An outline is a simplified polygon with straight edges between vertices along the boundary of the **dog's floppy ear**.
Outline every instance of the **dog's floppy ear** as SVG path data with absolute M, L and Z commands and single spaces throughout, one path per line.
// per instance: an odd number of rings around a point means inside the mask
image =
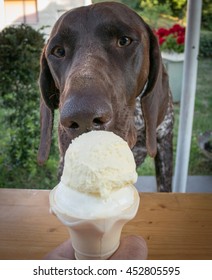
M 141 104 L 144 116 L 145 123 L 146 129 L 146 144 L 148 153 L 151 157 L 155 157 L 157 152 L 157 146 L 156 131 L 157 127 L 161 122 L 165 116 L 168 100 L 169 90 L 168 77 L 166 73 L 163 65 L 159 47 L 157 39 L 148 25 L 146 27 L 149 37 L 149 55 L 150 65 L 149 70 L 148 83 L 144 92 L 141 99 Z
M 47 61 L 45 57 L 45 47 L 41 55 L 40 66 L 40 70 L 39 83 L 41 95 L 40 102 L 40 120 L 41 130 L 40 143 L 38 153 L 38 162 L 41 166 L 48 158 L 51 144 L 52 133 L 54 114 L 54 109 L 58 108 L 59 102 L 59 91 L 56 87 L 48 65 Z
M 44 48 L 41 57 L 40 63 L 40 67 L 39 84 L 42 97 L 47 106 L 52 110 L 57 109 L 59 105 L 59 91 L 55 84 L 54 80 L 50 71 L 45 55 L 45 46 Z
M 40 122 L 41 132 L 40 139 L 40 143 L 38 151 L 38 156 L 37 160 L 39 165 L 43 165 L 48 158 L 51 144 L 52 133 L 53 123 L 53 117 L 54 112 L 46 106 L 46 105 L 42 97 L 41 96 L 40 103 Z

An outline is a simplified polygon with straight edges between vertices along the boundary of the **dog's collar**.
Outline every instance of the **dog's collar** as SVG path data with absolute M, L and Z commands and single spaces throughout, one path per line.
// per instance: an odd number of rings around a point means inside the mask
M 147 80 L 143 88 L 143 89 L 140 94 L 139 97 L 142 97 L 144 94 L 148 85 L 148 78 Z

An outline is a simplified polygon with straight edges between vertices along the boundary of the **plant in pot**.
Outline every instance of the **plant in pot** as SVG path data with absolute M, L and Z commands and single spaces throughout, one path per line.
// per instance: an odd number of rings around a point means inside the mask
M 160 28 L 155 31 L 156 36 L 157 36 L 160 47 L 162 54 L 163 61 L 166 67 L 167 71 L 169 75 L 170 85 L 172 92 L 174 102 L 179 102 L 181 97 L 182 79 L 183 70 L 184 54 L 185 31 L 185 27 L 177 24 L 168 29 L 164 28 Z

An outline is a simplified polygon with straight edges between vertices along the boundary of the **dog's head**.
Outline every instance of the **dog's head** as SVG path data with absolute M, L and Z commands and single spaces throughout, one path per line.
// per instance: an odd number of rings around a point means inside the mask
M 123 4 L 108 2 L 78 8 L 70 11 L 61 16 L 54 26 L 49 39 L 43 51 L 41 58 L 41 68 L 39 81 L 41 92 L 41 142 L 39 150 L 38 160 L 41 164 L 48 158 L 54 109 L 59 108 L 60 116 L 60 131 L 66 134 L 66 143 L 62 143 L 67 147 L 72 139 L 85 132 L 92 130 L 111 130 L 126 140 L 131 148 L 136 144 L 136 133 L 134 125 L 135 98 L 142 93 L 142 107 L 144 114 L 146 129 L 146 138 L 147 150 L 151 156 L 155 156 L 157 150 L 156 145 L 156 128 L 163 118 L 165 113 L 164 107 L 167 102 L 168 93 L 167 79 L 163 71 L 158 43 L 156 38 L 147 24 L 133 11 Z

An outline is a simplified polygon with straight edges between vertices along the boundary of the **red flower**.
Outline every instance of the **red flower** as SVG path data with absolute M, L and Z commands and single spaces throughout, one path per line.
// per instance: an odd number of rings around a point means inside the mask
M 154 31 L 155 35 L 157 36 L 160 47 L 162 51 L 166 51 L 177 52 L 179 53 L 184 51 L 185 31 L 185 27 L 179 25 L 179 24 L 175 24 L 170 28 L 169 29 L 163 28 L 159 28 L 159 29 Z
M 168 36 L 169 35 L 169 31 L 167 29 L 163 28 L 159 28 L 156 33 L 158 33 L 156 34 L 160 37 Z
M 175 26 L 174 24 L 172 28 L 173 32 L 179 33 L 178 32 L 182 31 L 182 27 L 178 24 L 175 24 Z
M 177 43 L 180 44 L 184 44 L 185 40 L 185 37 L 183 36 L 179 36 L 177 39 Z
M 161 45 L 165 42 L 165 38 L 161 37 L 160 39 L 159 37 L 159 45 Z

